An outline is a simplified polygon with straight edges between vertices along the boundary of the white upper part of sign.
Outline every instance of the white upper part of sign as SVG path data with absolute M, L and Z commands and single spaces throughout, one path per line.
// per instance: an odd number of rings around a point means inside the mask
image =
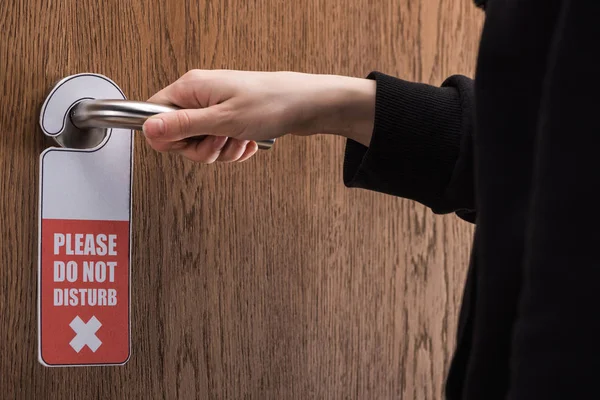
M 40 173 L 43 174 L 41 192 L 44 196 L 40 203 L 42 218 L 55 219 L 108 220 L 130 221 L 133 131 L 126 129 L 112 129 L 105 140 L 96 148 L 83 150 L 52 147 L 42 153 Z M 126 99 L 116 84 L 106 77 L 95 74 L 80 74 L 71 76 L 58 83 L 43 105 L 40 117 L 40 124 L 44 132 L 50 136 L 61 131 L 64 121 L 71 106 L 82 99 Z

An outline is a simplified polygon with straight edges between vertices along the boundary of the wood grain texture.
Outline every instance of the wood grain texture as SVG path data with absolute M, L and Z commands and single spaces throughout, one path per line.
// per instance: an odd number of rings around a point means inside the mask
M 0 15 L 0 230 L 0 384 L 3 398 L 33 399 L 138 398 L 175 399 L 310 399 L 314 398 L 389 399 L 440 399 L 453 347 L 457 316 L 473 228 L 453 216 L 437 216 L 414 202 L 342 186 L 343 139 L 333 137 L 283 138 L 272 149 L 243 164 L 203 166 L 151 151 L 140 137 L 136 138 L 133 224 L 132 358 L 125 367 L 46 369 L 37 363 L 36 302 L 38 155 L 48 145 L 37 125 L 39 109 L 48 89 L 61 77 L 80 72 L 98 72 L 113 78 L 131 99 L 143 100 L 193 67 L 256 70 L 284 70 L 364 76 L 372 70 L 438 85 L 453 73 L 472 75 L 483 14 L 467 0 L 382 0 L 369 7 L 361 0 L 223 0 L 45 1 L 5 0 Z

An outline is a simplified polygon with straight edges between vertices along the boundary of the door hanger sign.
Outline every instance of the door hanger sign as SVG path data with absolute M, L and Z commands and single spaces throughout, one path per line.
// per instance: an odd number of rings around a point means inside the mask
M 57 147 L 48 148 L 40 156 L 38 285 L 38 357 L 41 364 L 48 366 L 122 365 L 128 361 L 130 354 L 130 256 L 133 131 L 128 129 L 111 129 L 100 144 L 91 149 L 77 149 Z M 56 136 L 65 128 L 71 107 L 82 99 L 125 99 L 124 95 L 116 84 L 104 76 L 93 74 L 78 74 L 64 79 L 56 85 L 41 108 L 40 124 L 45 136 Z

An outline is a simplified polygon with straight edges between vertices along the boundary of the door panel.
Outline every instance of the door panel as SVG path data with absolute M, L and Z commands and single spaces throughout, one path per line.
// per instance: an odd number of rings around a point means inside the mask
M 308 138 L 284 137 L 270 150 L 243 164 L 196 165 L 173 156 L 153 152 L 136 136 L 134 168 L 132 263 L 132 357 L 124 367 L 44 368 L 37 361 L 36 283 L 37 271 L 38 154 L 52 143 L 44 138 L 37 124 L 40 106 L 52 85 L 62 77 L 80 72 L 102 73 L 117 82 L 130 99 L 143 100 L 191 68 L 300 71 L 364 76 L 373 69 L 406 78 L 439 84 L 451 73 L 472 74 L 482 16 L 468 1 L 436 0 L 385 0 L 369 10 L 362 0 L 284 2 L 275 0 L 171 1 L 75 1 L 7 0 L 0 15 L 0 97 L 0 389 L 11 398 L 367 398 L 440 399 L 453 345 L 456 321 L 472 231 L 469 225 L 452 216 L 436 216 L 416 203 L 366 191 L 346 189 L 342 183 L 343 139 L 323 136 Z

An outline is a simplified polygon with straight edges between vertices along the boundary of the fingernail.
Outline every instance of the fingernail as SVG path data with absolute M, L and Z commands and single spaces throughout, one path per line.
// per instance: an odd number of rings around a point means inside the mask
M 143 128 L 143 133 L 148 137 L 157 137 L 161 136 L 164 132 L 164 121 L 160 118 L 150 118 L 144 123 Z
M 227 137 L 223 136 L 214 136 L 213 143 L 213 147 L 215 151 L 220 151 L 225 145 L 228 139 Z

